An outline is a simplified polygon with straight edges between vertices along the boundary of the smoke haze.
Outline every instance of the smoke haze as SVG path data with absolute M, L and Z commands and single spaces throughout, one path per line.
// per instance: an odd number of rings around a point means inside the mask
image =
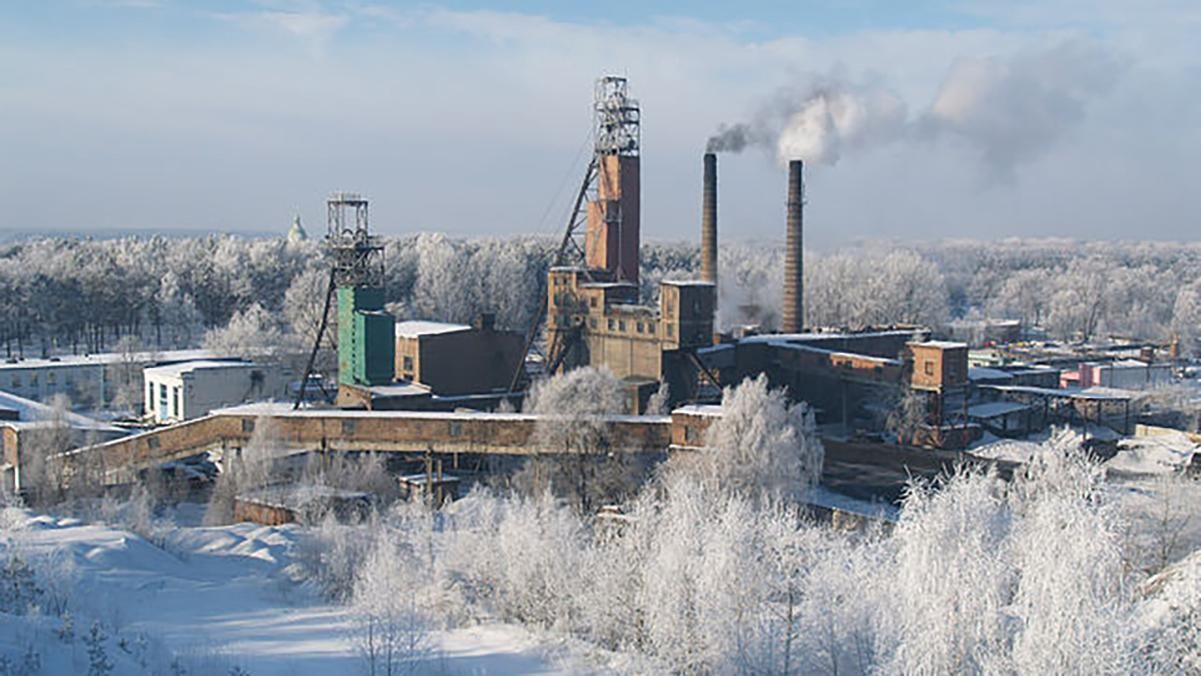
M 760 107 L 750 121 L 720 125 L 707 144 L 709 151 L 738 153 L 753 145 L 774 153 L 781 165 L 793 159 L 833 166 L 846 154 L 905 140 L 930 142 L 945 138 L 962 144 L 978 157 L 992 178 L 1009 178 L 1017 166 L 1035 159 L 1085 117 L 1088 102 L 1111 89 L 1121 65 L 1113 55 L 1090 43 L 1070 41 L 1044 51 L 1020 53 L 1007 60 L 996 58 L 960 59 L 953 63 L 932 102 L 918 115 L 910 118 L 909 107 L 901 96 L 881 82 L 854 82 L 841 76 L 810 76 L 797 86 L 782 90 Z

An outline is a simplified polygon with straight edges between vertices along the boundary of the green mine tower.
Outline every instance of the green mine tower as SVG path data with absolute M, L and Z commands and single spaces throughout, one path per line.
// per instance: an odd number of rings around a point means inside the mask
M 340 384 L 371 386 L 390 384 L 394 380 L 395 324 L 393 317 L 384 310 L 383 271 L 383 247 L 378 237 L 370 235 L 368 225 L 368 201 L 360 195 L 349 193 L 334 193 L 327 200 L 327 244 L 333 258 L 337 306 L 338 348 L 338 378 Z

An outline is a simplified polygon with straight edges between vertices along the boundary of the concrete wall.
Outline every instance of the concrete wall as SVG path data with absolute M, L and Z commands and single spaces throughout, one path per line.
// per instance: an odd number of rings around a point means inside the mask
M 261 425 L 268 425 L 283 447 L 298 450 L 417 452 L 523 455 L 533 452 L 529 442 L 538 418 L 514 414 L 338 411 L 291 411 L 280 409 L 261 415 L 245 414 L 232 410 L 72 452 L 78 462 L 94 462 L 98 453 L 106 468 L 130 470 L 158 462 L 179 459 L 210 450 L 241 448 Z M 666 449 L 670 442 L 669 418 L 616 416 L 611 423 L 612 447 L 615 452 L 640 452 Z M 122 477 L 119 471 L 111 480 L 118 481 Z

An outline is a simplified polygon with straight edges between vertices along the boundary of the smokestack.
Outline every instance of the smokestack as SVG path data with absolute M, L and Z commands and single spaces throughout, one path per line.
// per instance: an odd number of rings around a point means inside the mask
M 803 207 L 804 203 L 803 162 L 799 160 L 791 160 L 789 165 L 787 212 L 786 252 L 783 296 L 782 329 L 783 333 L 800 333 L 804 326 L 803 287 Z
M 703 194 L 702 217 L 701 250 L 701 280 L 716 284 L 717 280 L 717 163 L 716 152 L 705 152 L 703 160 Z

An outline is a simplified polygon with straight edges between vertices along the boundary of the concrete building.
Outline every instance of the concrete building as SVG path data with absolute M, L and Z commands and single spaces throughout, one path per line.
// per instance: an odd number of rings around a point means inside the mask
M 493 315 L 483 315 L 474 326 L 425 321 L 402 321 L 396 323 L 395 372 L 398 378 L 423 385 L 436 395 L 449 396 L 490 392 L 507 389 L 513 374 L 523 360 L 524 338 L 520 333 L 496 330 Z
M 552 353 L 559 355 L 558 364 L 552 363 L 551 370 L 591 365 L 607 367 L 617 377 L 632 383 L 667 381 L 674 396 L 687 398 L 695 390 L 699 362 L 695 357 L 696 350 L 712 345 L 715 292 L 713 283 L 700 281 L 665 281 L 660 283 L 659 307 L 636 304 L 637 288 L 628 283 L 604 280 L 603 271 L 572 267 L 558 267 L 550 270 L 548 284 L 547 343 Z
M 1172 365 L 1168 363 L 1151 363 L 1135 359 L 1126 359 L 1107 363 L 1083 362 L 1074 370 L 1063 372 L 1060 377 L 1060 387 L 1072 387 L 1087 388 L 1097 386 L 1133 390 L 1145 390 L 1170 384 L 1173 377 Z
M 139 387 L 142 369 L 148 365 L 214 357 L 213 353 L 201 349 L 159 352 L 107 353 L 87 355 L 67 355 L 36 359 L 12 359 L 0 364 L 0 390 L 34 401 L 47 402 L 56 395 L 66 395 L 73 408 L 87 410 L 103 409 L 111 404 L 120 386 L 127 381 Z
M 127 435 L 127 430 L 73 412 L 59 410 L 49 405 L 0 391 L 0 488 L 10 493 L 28 487 L 23 485 L 20 473 L 23 458 L 27 463 L 31 461 L 27 454 L 31 445 L 40 446 L 44 449 L 65 444 L 71 447 L 114 440 Z
M 203 416 L 215 409 L 252 401 L 285 400 L 288 394 L 288 384 L 295 374 L 282 366 L 235 360 L 198 360 L 148 368 L 144 370 L 145 411 L 159 422 L 178 422 Z

